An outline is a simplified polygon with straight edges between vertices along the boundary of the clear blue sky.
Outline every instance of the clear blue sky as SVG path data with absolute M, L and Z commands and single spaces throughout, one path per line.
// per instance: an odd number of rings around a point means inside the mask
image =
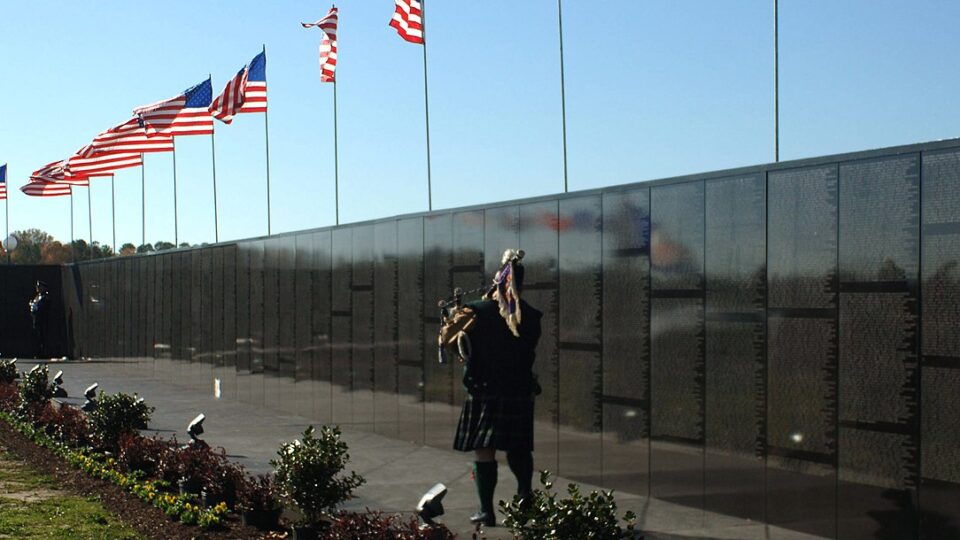
M 170 0 L 161 6 L 120 0 L 19 2 L 0 0 L 0 163 L 9 162 L 11 230 L 38 227 L 68 241 L 70 232 L 68 198 L 33 199 L 17 191 L 34 168 L 72 153 L 102 130 L 129 117 L 132 107 L 172 96 L 212 74 L 215 90 L 267 44 L 274 233 L 334 224 L 332 85 L 319 83 L 317 57 L 320 31 L 300 29 L 299 22 L 316 20 L 330 8 L 330 3 L 241 1 L 209 2 Z M 564 2 L 570 188 L 577 190 L 773 161 L 773 0 L 623 1 Z M 954 137 L 960 133 L 960 70 L 958 66 L 960 2 L 945 0 L 780 0 L 781 160 Z M 563 191 L 557 8 L 555 0 L 432 1 L 427 4 L 430 107 L 435 208 L 446 208 Z M 393 0 L 343 0 L 340 7 L 338 78 L 341 217 L 342 223 L 426 210 L 427 202 L 421 48 L 401 41 L 387 25 L 393 10 Z M 221 241 L 266 234 L 263 117 L 250 113 L 217 130 L 217 163 Z M 209 137 L 182 137 L 177 142 L 180 241 L 213 241 L 212 181 Z M 147 156 L 147 241 L 173 240 L 172 166 L 170 154 Z M 118 243 L 141 241 L 140 171 L 132 168 L 116 175 Z M 110 244 L 110 180 L 93 180 L 93 239 Z M 77 238 L 88 238 L 86 193 L 81 187 L 75 201 Z

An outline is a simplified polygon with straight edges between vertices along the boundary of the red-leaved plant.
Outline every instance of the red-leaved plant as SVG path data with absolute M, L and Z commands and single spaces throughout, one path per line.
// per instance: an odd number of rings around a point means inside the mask
M 3 412 L 12 413 L 15 411 L 19 402 L 19 391 L 16 383 L 0 383 L 0 408 Z
M 255 511 L 269 511 L 278 509 L 282 507 L 281 495 L 278 488 L 274 483 L 270 475 L 262 474 L 247 480 L 239 494 L 239 506 L 242 510 Z
M 87 446 L 91 441 L 91 430 L 86 415 L 74 407 L 65 406 L 55 407 L 49 403 L 37 417 L 37 422 L 44 427 L 46 433 L 57 440 L 74 447 L 80 447 Z
M 117 455 L 117 463 L 123 471 L 129 473 L 140 470 L 146 478 L 152 478 L 157 476 L 160 463 L 167 461 L 174 450 L 169 442 L 156 436 L 149 438 L 132 433 L 122 435 L 119 441 L 119 451 Z
M 335 513 L 328 529 L 324 531 L 324 538 L 334 540 L 351 540 L 359 538 L 370 539 L 412 540 L 431 540 L 435 539 L 450 540 L 456 537 L 443 525 L 428 526 L 421 529 L 416 516 L 403 516 L 399 514 L 386 514 L 382 512 L 368 510 L 362 513 L 342 511 Z

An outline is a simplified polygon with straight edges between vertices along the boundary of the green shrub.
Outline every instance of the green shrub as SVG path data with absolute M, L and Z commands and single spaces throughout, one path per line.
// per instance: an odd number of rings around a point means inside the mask
M 17 410 L 17 415 L 22 418 L 34 419 L 44 411 L 53 395 L 54 385 L 49 382 L 49 375 L 47 366 L 43 365 L 25 374 L 21 383 L 19 392 L 20 400 Z
M 552 489 L 549 471 L 542 471 L 540 479 L 545 489 L 535 489 L 527 501 L 517 496 L 510 502 L 500 501 L 499 506 L 506 516 L 504 523 L 518 540 L 558 540 L 574 538 L 605 540 L 614 540 L 633 535 L 636 517 L 633 512 L 627 512 L 623 518 L 627 523 L 626 531 L 620 527 L 613 491 L 594 491 L 584 497 L 575 483 L 568 485 L 569 498 L 558 500 Z
M 352 491 L 366 481 L 354 471 L 345 476 L 339 476 L 344 469 L 349 458 L 347 444 L 340 440 L 341 433 L 338 427 L 322 426 L 318 438 L 314 437 L 315 429 L 311 426 L 304 431 L 301 441 L 283 444 L 278 452 L 278 457 L 270 462 L 275 468 L 276 482 L 283 496 L 299 508 L 304 515 L 306 524 L 315 525 L 321 521 L 325 512 L 332 512 L 338 505 L 352 497 Z
M 117 450 L 121 436 L 130 433 L 136 433 L 138 429 L 146 426 L 154 409 L 148 406 L 134 395 L 119 393 L 111 395 L 103 393 L 97 398 L 97 408 L 88 415 L 93 434 L 98 438 L 103 446 L 113 450 Z

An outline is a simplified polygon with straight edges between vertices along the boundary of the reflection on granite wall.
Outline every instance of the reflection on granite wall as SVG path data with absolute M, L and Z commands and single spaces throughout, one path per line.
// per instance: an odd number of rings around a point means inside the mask
M 585 482 L 829 537 L 862 538 L 960 537 L 960 337 L 960 148 L 953 141 L 754 168 L 469 209 L 439 212 L 132 258 L 77 264 L 63 272 L 64 295 L 75 355 L 137 358 L 158 376 L 210 392 L 216 379 L 223 398 L 245 401 L 414 442 L 449 448 L 463 395 L 460 365 L 438 363 L 434 339 L 440 322 L 436 302 L 457 286 L 470 290 L 489 281 L 505 247 L 527 250 L 525 298 L 544 313 L 542 338 L 535 367 L 543 390 L 536 409 L 536 465 Z

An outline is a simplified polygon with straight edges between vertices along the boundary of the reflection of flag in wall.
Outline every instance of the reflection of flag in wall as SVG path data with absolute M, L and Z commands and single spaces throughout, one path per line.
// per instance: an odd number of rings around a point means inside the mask
M 234 78 L 229 81 L 220 95 L 214 99 L 210 107 L 210 111 L 214 117 L 229 125 L 232 121 L 234 116 L 239 113 L 250 113 L 267 112 L 267 90 L 265 74 L 265 52 L 261 52 L 246 66 L 240 70 Z
M 424 44 L 422 13 L 422 6 L 420 0 L 396 0 L 396 5 L 395 12 L 389 25 L 396 29 L 401 38 L 411 43 Z
M 338 11 L 335 6 L 330 9 L 327 15 L 314 23 L 300 23 L 305 28 L 319 27 L 323 32 L 324 36 L 319 47 L 319 60 L 321 75 L 321 82 L 331 82 L 335 83 L 335 70 L 337 62 L 337 41 Z
M 136 108 L 133 112 L 149 138 L 159 134 L 172 136 L 191 135 L 209 135 L 213 133 L 213 118 L 209 110 L 212 99 L 212 87 L 211 80 L 207 79 L 172 98 Z
M 6 179 L 7 165 L 5 164 L 0 167 L 0 200 L 7 199 L 7 184 Z

